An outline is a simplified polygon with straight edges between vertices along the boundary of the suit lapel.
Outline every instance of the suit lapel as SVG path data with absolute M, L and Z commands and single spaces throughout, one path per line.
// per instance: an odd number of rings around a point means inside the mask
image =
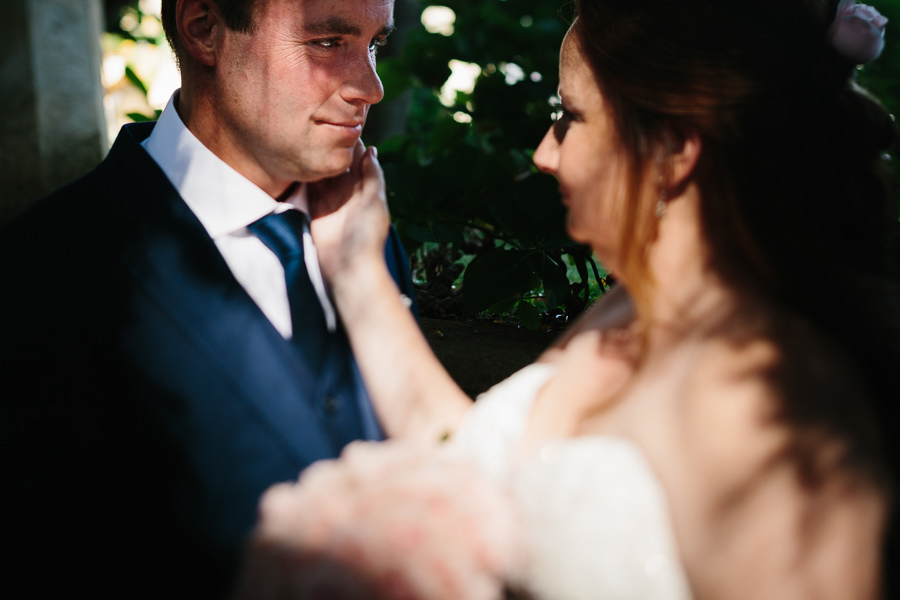
M 197 358 L 210 364 L 248 406 L 249 411 L 265 424 L 302 463 L 334 456 L 339 449 L 325 433 L 326 428 L 314 408 L 316 376 L 307 365 L 298 359 L 295 349 L 284 340 L 233 276 L 211 238 L 156 165 L 138 144 L 151 130 L 142 126 L 126 129 L 111 151 L 107 164 L 133 190 L 135 182 L 141 181 L 138 192 L 122 201 L 121 217 L 130 223 L 129 229 L 132 233 L 124 259 L 140 292 L 147 295 L 169 319 L 176 321 L 202 355 Z

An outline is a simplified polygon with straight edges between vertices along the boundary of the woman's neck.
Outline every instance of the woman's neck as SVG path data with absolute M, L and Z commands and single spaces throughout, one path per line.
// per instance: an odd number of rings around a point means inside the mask
M 726 323 L 745 303 L 745 298 L 729 285 L 711 265 L 710 252 L 701 224 L 699 194 L 695 186 L 689 185 L 683 194 L 669 203 L 665 214 L 660 220 L 657 238 L 649 252 L 649 269 L 654 281 L 654 289 L 649 303 L 648 340 L 650 344 L 679 341 L 686 336 L 697 335 Z

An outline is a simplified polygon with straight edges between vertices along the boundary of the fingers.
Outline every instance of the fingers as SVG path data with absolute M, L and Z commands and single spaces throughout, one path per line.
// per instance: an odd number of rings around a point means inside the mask
M 337 176 L 311 183 L 308 187 L 308 199 L 312 218 L 324 214 L 329 214 L 337 210 L 346 203 L 359 183 L 362 173 L 362 162 L 366 155 L 367 151 L 361 140 L 357 140 L 353 150 L 353 157 L 350 165 L 345 172 Z
M 372 148 L 367 149 L 361 165 L 362 173 L 362 177 L 364 180 L 373 179 L 383 182 L 383 173 L 377 157 L 377 148 L 373 146 Z
M 361 141 L 354 148 L 354 159 L 348 172 L 334 178 L 316 182 L 310 185 L 308 196 L 312 217 L 330 214 L 348 205 L 365 205 L 372 197 L 376 198 L 379 204 L 386 206 L 385 191 L 385 183 L 382 170 L 378 162 L 375 147 L 365 148 Z
M 361 171 L 361 164 L 367 153 L 367 149 L 361 139 L 358 139 L 353 150 L 353 156 L 350 169 L 348 169 L 348 173 L 357 174 Z
M 374 146 L 366 150 L 366 155 L 363 159 L 361 167 L 362 171 L 361 176 L 361 190 L 362 194 L 376 197 L 383 206 L 387 208 L 386 202 L 385 185 L 384 175 L 377 157 L 377 150 Z

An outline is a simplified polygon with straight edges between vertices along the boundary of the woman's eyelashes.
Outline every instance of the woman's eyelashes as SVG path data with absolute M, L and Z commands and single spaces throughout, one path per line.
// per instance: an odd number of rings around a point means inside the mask
M 559 144 L 562 142 L 571 123 L 576 117 L 570 110 L 566 108 L 561 98 L 558 96 L 551 99 L 551 104 L 553 111 L 551 118 L 554 122 L 553 127 L 554 136 Z

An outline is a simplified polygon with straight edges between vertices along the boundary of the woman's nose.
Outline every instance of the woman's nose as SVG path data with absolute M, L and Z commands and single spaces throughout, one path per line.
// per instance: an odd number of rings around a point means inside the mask
M 534 163 L 540 171 L 553 175 L 556 174 L 558 165 L 559 145 L 553 133 L 553 129 L 551 126 L 548 130 L 535 152 L 533 158 Z

